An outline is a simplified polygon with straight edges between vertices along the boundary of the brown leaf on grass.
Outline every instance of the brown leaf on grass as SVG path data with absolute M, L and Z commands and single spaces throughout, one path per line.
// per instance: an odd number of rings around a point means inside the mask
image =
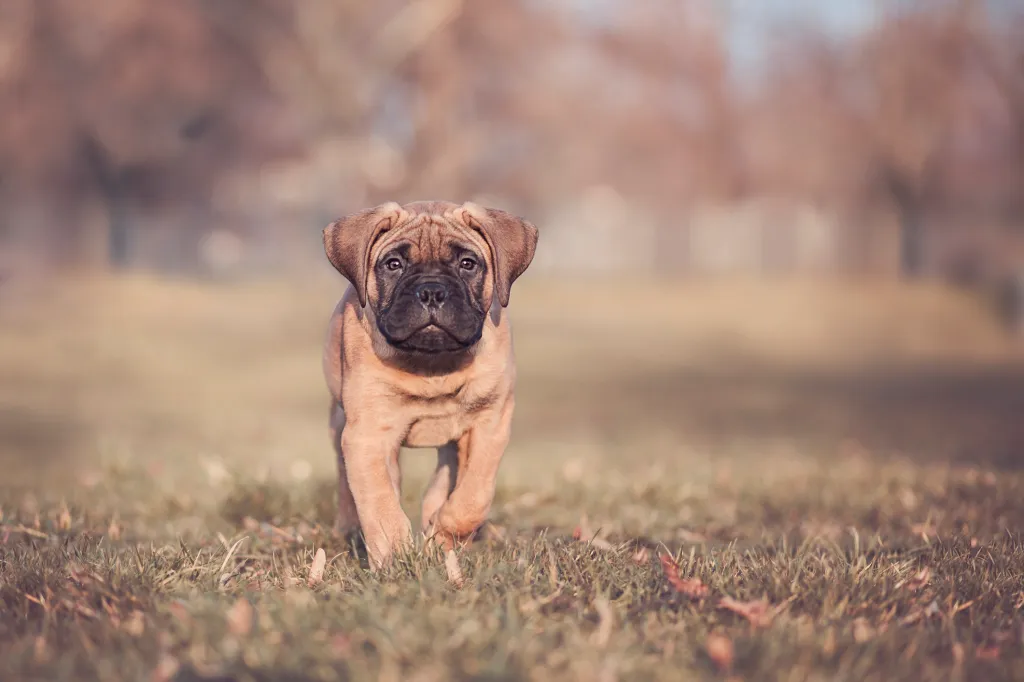
M 897 588 L 902 587 L 910 591 L 915 592 L 920 590 L 930 582 L 930 568 L 926 566 L 915 574 L 913 578 L 901 582 L 897 584 Z
M 753 601 L 742 602 L 727 596 L 720 598 L 718 606 L 737 614 L 747 619 L 750 623 L 756 627 L 765 627 L 770 626 L 774 618 L 775 613 L 768 601 L 764 599 Z
M 599 622 L 597 630 L 592 635 L 592 643 L 599 648 L 604 648 L 608 643 L 611 637 L 614 626 L 614 615 L 610 606 L 608 599 L 604 597 L 598 597 L 593 604 L 599 617 Z
M 445 567 L 448 580 L 457 588 L 461 588 L 464 584 L 464 580 L 458 560 L 457 556 L 453 550 L 449 549 L 446 554 L 445 559 Z
M 330 639 L 330 650 L 335 659 L 343 659 L 348 658 L 351 654 L 353 645 L 353 641 L 351 637 L 345 634 L 338 634 Z
M 326 564 L 326 555 L 323 548 L 319 548 L 316 552 L 309 571 L 307 582 L 307 586 L 311 588 L 322 582 Z
M 614 546 L 602 537 L 600 529 L 597 531 L 592 530 L 588 518 L 585 514 L 581 519 L 579 524 L 574 530 L 573 535 L 574 539 L 584 542 L 598 549 L 605 551 L 610 551 L 614 549 Z
M 700 599 L 706 597 L 708 593 L 708 589 L 699 578 L 692 578 L 684 579 L 680 577 L 678 564 L 667 554 L 661 554 L 659 558 L 667 580 L 675 590 L 693 599 Z
M 62 504 L 58 515 L 57 524 L 59 529 L 63 531 L 70 530 L 72 523 L 72 518 L 69 510 L 66 504 Z
M 862 644 L 873 638 L 876 634 L 876 630 L 864 617 L 858 617 L 853 622 L 853 636 L 855 641 Z
M 33 645 L 33 658 L 36 663 L 44 663 L 49 657 L 49 650 L 44 636 L 40 635 L 35 637 Z
M 136 638 L 142 636 L 145 630 L 145 615 L 140 611 L 133 611 L 123 622 L 121 626 L 124 631 L 131 636 Z
M 227 611 L 227 624 L 229 632 L 238 637 L 245 637 L 251 632 L 253 621 L 254 610 L 248 600 L 243 597 L 238 599 L 232 607 Z
M 911 530 L 914 534 L 919 535 L 927 544 L 932 536 L 937 537 L 938 533 L 936 526 L 930 521 L 927 521 L 923 523 L 912 524 Z
M 837 643 L 834 629 L 830 627 L 826 630 L 823 642 L 822 643 L 822 651 L 827 656 L 832 656 L 835 652 Z
M 997 646 L 979 646 L 975 649 L 975 658 L 982 660 L 997 660 L 1000 656 L 1000 648 Z
M 707 536 L 701 533 L 682 528 L 676 530 L 676 537 L 684 542 L 695 544 L 702 544 L 707 542 L 708 540 Z
M 708 636 L 705 645 L 706 650 L 709 657 L 722 672 L 727 672 L 731 670 L 734 658 L 734 647 L 731 639 L 723 635 L 713 633 Z
M 186 627 L 191 626 L 192 618 L 187 608 L 181 601 L 175 601 L 169 605 L 168 610 L 173 617 L 182 625 Z
M 180 667 L 179 661 L 169 654 L 165 654 L 160 660 L 153 672 L 152 677 L 153 682 L 170 682 L 177 673 Z

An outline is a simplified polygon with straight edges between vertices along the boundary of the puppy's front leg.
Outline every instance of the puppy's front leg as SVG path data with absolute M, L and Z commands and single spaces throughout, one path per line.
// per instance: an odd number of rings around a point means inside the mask
M 458 470 L 456 484 L 449 497 L 440 508 L 428 532 L 429 536 L 449 547 L 457 541 L 465 540 L 477 530 L 485 521 L 494 497 L 499 466 L 510 438 L 514 398 L 510 395 L 503 405 L 496 406 L 493 411 L 482 415 L 468 432 L 458 442 Z
M 372 567 L 379 570 L 386 563 L 396 549 L 411 541 L 411 525 L 400 504 L 398 460 L 401 437 L 396 429 L 382 429 L 376 424 L 363 427 L 350 421 L 342 431 L 341 444 L 345 465 L 345 472 L 357 512 Z

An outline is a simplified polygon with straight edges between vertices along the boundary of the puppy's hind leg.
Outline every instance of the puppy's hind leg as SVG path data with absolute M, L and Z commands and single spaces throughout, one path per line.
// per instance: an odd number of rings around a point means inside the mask
M 345 534 L 359 531 L 360 526 L 355 503 L 348 481 L 344 457 L 341 446 L 341 436 L 345 423 L 345 416 L 340 404 L 332 400 L 330 415 L 330 435 L 337 459 L 338 477 L 338 514 L 336 520 L 335 527 L 338 532 Z
M 422 505 L 421 526 L 425 533 L 430 527 L 437 512 L 448 498 L 455 486 L 458 469 L 458 444 L 453 441 L 438 448 L 438 460 L 437 467 L 424 495 Z

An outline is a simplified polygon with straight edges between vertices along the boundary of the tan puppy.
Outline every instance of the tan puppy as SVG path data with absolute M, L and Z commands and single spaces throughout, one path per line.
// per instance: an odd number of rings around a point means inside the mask
M 383 566 L 396 549 L 412 540 L 411 524 L 400 505 L 399 447 L 438 447 L 438 465 L 422 501 L 422 527 L 427 536 L 448 546 L 473 534 L 484 523 L 494 496 L 498 467 L 509 439 L 514 400 L 515 370 L 510 326 L 505 311 L 513 282 L 527 269 L 534 255 L 539 232 L 531 223 L 505 212 L 468 203 L 418 202 L 402 206 L 391 202 L 341 219 L 324 228 L 324 246 L 330 262 L 351 283 L 331 317 L 323 359 L 325 377 L 333 399 L 330 422 L 339 468 L 339 529 L 362 531 L 373 568 Z

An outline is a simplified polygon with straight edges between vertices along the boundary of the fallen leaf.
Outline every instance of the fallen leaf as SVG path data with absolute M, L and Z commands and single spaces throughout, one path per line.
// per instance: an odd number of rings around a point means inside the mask
M 133 611 L 124 621 L 121 626 L 126 633 L 134 637 L 139 637 L 145 632 L 145 615 L 139 611 Z
M 659 558 L 667 580 L 675 590 L 693 599 L 701 599 L 708 595 L 708 589 L 699 578 L 692 578 L 684 579 L 680 577 L 678 564 L 667 554 L 661 554 Z
M 72 520 L 70 512 L 66 504 L 63 504 L 59 513 L 57 521 L 58 527 L 61 530 L 66 531 L 70 529 L 72 524 Z
M 975 652 L 975 657 L 980 660 L 994 660 L 999 658 L 1000 654 L 1000 648 L 997 646 L 978 646 Z
M 736 600 L 728 596 L 720 598 L 719 607 L 733 612 L 747 619 L 750 623 L 756 627 L 766 627 L 770 625 L 774 618 L 775 614 L 768 601 L 764 599 L 760 600 L 743 602 Z
M 930 580 L 930 571 L 929 567 L 925 566 L 911 579 L 907 581 L 904 585 L 905 588 L 911 591 L 918 591 L 928 584 Z
M 827 656 L 831 656 L 835 653 L 837 641 L 836 640 L 835 631 L 831 628 L 827 628 L 822 646 L 822 651 Z
M 575 483 L 580 481 L 583 477 L 585 473 L 585 462 L 580 458 L 574 458 L 567 461 L 563 466 L 562 473 L 565 480 L 570 483 Z
M 186 627 L 191 626 L 192 618 L 187 608 L 181 601 L 176 601 L 171 603 L 168 609 L 172 616 L 182 625 Z
M 592 635 L 592 643 L 600 648 L 604 648 L 608 643 L 611 637 L 614 625 L 614 616 L 608 600 L 603 596 L 595 599 L 594 605 L 599 617 L 599 622 L 597 630 Z
M 446 554 L 445 561 L 445 567 L 448 579 L 456 588 L 460 588 L 464 585 L 464 580 L 458 560 L 457 556 L 453 550 L 449 549 Z
M 732 641 L 727 637 L 723 635 L 713 633 L 708 636 L 705 645 L 708 655 L 721 672 L 729 671 L 732 668 L 734 656 L 734 647 Z
M 913 610 L 901 619 L 900 618 L 899 624 L 905 626 L 911 625 L 917 623 L 924 617 L 924 611 L 920 608 L 914 608 Z
M 548 557 L 549 581 L 553 590 L 557 591 L 559 588 L 559 574 L 558 567 L 555 556 L 550 547 L 547 550 Z
M 929 521 L 928 522 L 913 524 L 911 527 L 911 531 L 916 534 L 921 536 L 923 540 L 927 543 L 932 536 L 937 536 L 937 529 L 935 525 Z
M 342 634 L 338 634 L 331 638 L 330 643 L 331 652 L 335 658 L 340 659 L 348 658 L 351 653 L 352 647 L 352 639 L 348 635 Z
M 48 658 L 48 649 L 46 641 L 42 634 L 35 637 L 33 645 L 33 658 L 36 663 L 44 663 Z
M 326 555 L 323 548 L 319 548 L 316 552 L 309 571 L 307 582 L 307 586 L 311 588 L 322 582 L 326 564 Z
M 640 547 L 635 552 L 632 557 L 633 562 L 638 565 L 643 565 L 649 562 L 650 556 L 650 552 L 648 548 L 644 547 Z
M 605 551 L 610 551 L 614 549 L 613 545 L 600 536 L 600 530 L 594 532 L 589 523 L 589 518 L 585 514 L 581 519 L 579 524 L 574 530 L 573 537 L 577 540 L 584 542 L 598 549 Z
M 169 682 L 175 676 L 179 669 L 180 665 L 177 659 L 166 653 L 160 660 L 153 672 L 152 678 L 153 682 Z
M 853 623 L 853 632 L 854 640 L 858 643 L 865 643 L 875 636 L 876 630 L 868 623 L 866 619 L 862 617 L 857 617 Z
M 227 624 L 229 632 L 234 635 L 239 637 L 243 637 L 249 634 L 252 628 L 254 610 L 248 600 L 243 597 L 238 599 L 232 607 L 227 611 Z
M 702 544 L 707 542 L 707 537 L 700 533 L 682 528 L 676 530 L 676 537 L 677 537 L 684 542 L 695 544 Z

